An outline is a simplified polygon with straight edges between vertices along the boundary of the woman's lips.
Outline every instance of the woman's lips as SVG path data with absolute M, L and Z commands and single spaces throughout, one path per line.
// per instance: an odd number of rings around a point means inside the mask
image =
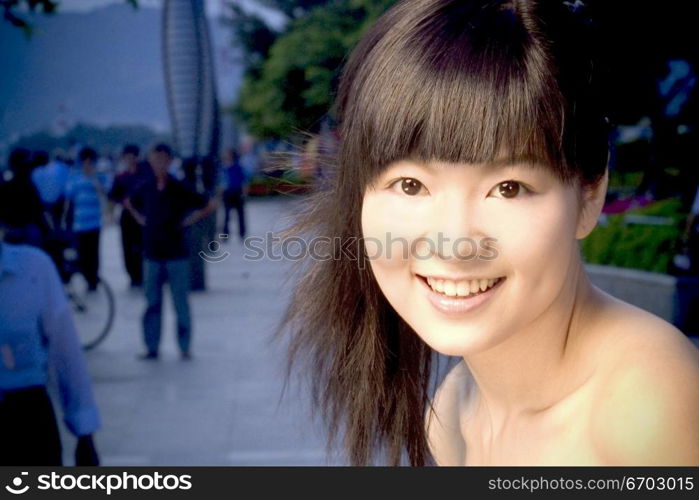
M 428 300 L 436 310 L 444 314 L 453 315 L 463 314 L 471 311 L 477 308 L 490 299 L 499 289 L 506 279 L 505 277 L 501 277 L 498 282 L 488 289 L 475 295 L 466 297 L 450 296 L 437 292 L 431 288 L 427 282 L 426 278 L 420 275 L 416 275 L 419 281 L 425 289 L 426 295 Z

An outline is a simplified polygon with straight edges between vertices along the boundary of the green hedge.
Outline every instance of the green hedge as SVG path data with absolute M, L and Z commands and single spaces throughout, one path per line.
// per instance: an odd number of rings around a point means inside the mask
M 621 214 L 607 216 L 607 225 L 599 224 L 588 237 L 580 243 L 584 259 L 589 263 L 639 269 L 663 273 L 668 272 L 669 264 L 678 247 L 678 243 L 682 236 L 682 229 L 686 214 L 680 212 L 681 203 L 679 199 L 669 199 L 652 203 L 648 206 Z M 624 217 L 628 214 L 669 217 L 673 220 L 673 225 L 663 226 L 624 223 Z

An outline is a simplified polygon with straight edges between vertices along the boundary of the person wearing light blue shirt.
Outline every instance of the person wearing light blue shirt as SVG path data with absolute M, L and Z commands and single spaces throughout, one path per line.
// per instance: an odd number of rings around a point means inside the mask
M 36 186 L 43 203 L 47 205 L 52 205 L 60 201 L 64 194 L 65 186 L 69 173 L 69 167 L 58 158 L 42 166 L 36 167 L 32 173 L 32 180 Z
M 97 154 L 94 149 L 86 147 L 79 152 L 80 171 L 74 173 L 69 177 L 66 188 L 66 201 L 73 206 L 72 230 L 76 238 L 79 268 L 88 284 L 88 289 L 92 291 L 97 289 L 99 269 L 99 245 L 102 215 L 102 199 L 106 197 L 108 188 L 106 179 L 96 171 Z
M 58 155 L 52 161 L 44 165 L 35 168 L 32 174 L 32 180 L 37 189 L 42 201 L 44 210 L 51 216 L 51 223 L 57 228 L 60 224 L 64 202 L 65 190 L 70 170 L 67 166 Z
M 46 387 L 50 376 L 56 379 L 65 425 L 79 439 L 75 454 L 76 465 L 98 465 L 99 461 L 91 436 L 100 426 L 100 415 L 93 396 L 90 379 L 69 304 L 56 268 L 48 255 L 38 248 L 2 242 L 0 237 L 0 465 L 61 465 L 61 444 L 54 412 Z

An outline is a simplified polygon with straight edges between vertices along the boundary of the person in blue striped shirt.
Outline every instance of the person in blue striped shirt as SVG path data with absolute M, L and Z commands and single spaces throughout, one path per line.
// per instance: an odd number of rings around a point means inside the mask
M 101 200 L 105 197 L 108 188 L 106 179 L 96 171 L 97 153 L 93 148 L 85 147 L 79 153 L 80 170 L 70 175 L 66 188 L 66 203 L 72 206 L 73 215 L 72 220 L 72 231 L 76 237 L 78 260 L 81 272 L 87 281 L 89 290 L 95 290 L 98 282 L 99 260 L 99 244 L 102 214 Z

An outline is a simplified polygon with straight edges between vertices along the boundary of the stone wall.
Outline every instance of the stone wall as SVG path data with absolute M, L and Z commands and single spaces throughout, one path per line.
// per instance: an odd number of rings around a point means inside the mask
M 699 334 L 699 278 L 678 277 L 669 275 L 632 269 L 586 264 L 586 268 L 592 283 L 611 295 L 650 312 L 674 324 L 686 333 L 694 335 Z

